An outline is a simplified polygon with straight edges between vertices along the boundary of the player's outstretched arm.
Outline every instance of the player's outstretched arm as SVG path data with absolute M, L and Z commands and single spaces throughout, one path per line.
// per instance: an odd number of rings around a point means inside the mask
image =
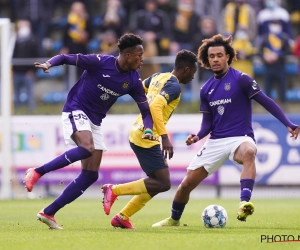
M 293 138 L 297 139 L 299 132 L 299 126 L 292 123 L 284 113 L 280 107 L 275 103 L 275 101 L 267 96 L 261 91 L 262 92 L 260 92 L 253 96 L 253 99 L 259 103 L 261 105 L 275 117 L 286 126 L 289 132 Z
M 292 128 L 288 127 L 287 128 L 290 134 L 291 134 L 290 137 L 293 138 L 297 139 L 300 131 L 300 126 L 298 126 L 293 130 Z
M 44 73 L 49 73 L 49 68 L 52 66 L 48 61 L 44 63 L 35 62 L 34 64 L 36 68 L 40 68 L 42 69 Z

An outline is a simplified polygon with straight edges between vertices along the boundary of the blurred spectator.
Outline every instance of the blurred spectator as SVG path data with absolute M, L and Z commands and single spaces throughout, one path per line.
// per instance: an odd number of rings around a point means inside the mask
M 238 70 L 247 74 L 251 77 L 253 78 L 254 77 L 253 68 L 252 56 L 256 54 L 257 52 L 256 48 L 255 48 L 251 42 L 246 29 L 238 26 L 234 37 L 232 47 L 236 50 L 237 54 L 237 61 L 233 61 L 232 63 L 232 67 Z
M 262 0 L 247 0 L 247 2 L 250 6 L 251 5 L 255 12 L 256 15 L 256 17 L 259 12 L 260 11 L 264 8 L 264 1 Z
M 145 5 L 145 0 L 138 0 L 140 1 L 132 0 L 122 0 L 122 4 L 124 8 L 126 13 L 127 13 L 127 23 L 131 23 L 132 19 L 131 17 L 133 17 L 137 11 L 144 9 Z
M 265 93 L 269 96 L 271 96 L 271 91 L 273 86 L 273 82 L 277 84 L 277 91 L 279 94 L 280 100 L 283 104 L 286 101 L 285 96 L 287 86 L 285 68 L 285 60 L 286 56 L 290 53 L 290 48 L 288 40 L 288 36 L 283 30 L 280 20 L 274 20 L 269 22 L 269 28 L 268 26 L 269 33 L 264 35 L 262 41 L 260 49 L 260 54 L 263 60 L 265 68 L 264 77 L 264 83 Z
M 150 58 L 156 56 L 158 56 L 158 48 L 153 38 L 154 37 L 151 37 L 150 33 L 148 33 L 144 35 L 144 53 L 143 55 L 145 59 Z M 157 72 L 164 71 L 169 71 L 164 68 L 160 70 L 160 68 L 158 64 L 154 63 L 144 63 L 143 66 L 140 71 L 141 79 L 144 79 L 148 77 Z
M 289 6 L 289 10 L 291 11 L 296 10 L 300 8 L 300 4 L 299 0 L 286 0 Z
M 290 14 L 290 17 L 293 28 L 293 34 L 296 36 L 298 36 L 300 33 L 299 34 L 300 18 L 300 1 L 298 0 L 288 0 L 289 5 L 289 9 L 288 10 Z
M 217 29 L 215 20 L 212 17 L 208 16 L 202 16 L 198 23 L 199 27 L 199 32 L 194 35 L 192 41 L 192 51 L 196 54 L 198 53 L 198 49 L 202 43 L 202 40 L 210 38 L 215 35 L 217 34 Z M 213 76 L 213 72 L 211 70 L 200 67 L 198 71 L 197 70 L 199 77 L 200 84 L 204 83 L 205 82 L 212 76 Z
M 12 17 L 16 19 L 12 21 L 21 20 L 19 19 L 25 20 L 29 20 L 31 24 L 31 29 L 33 34 L 37 39 L 38 42 L 37 47 L 41 56 L 45 56 L 45 52 L 43 48 L 43 41 L 48 35 L 48 23 L 52 16 L 55 0 L 49 0 L 45 1 L 37 0 L 10 0 L 11 12 Z
M 15 108 L 19 108 L 20 104 L 26 101 L 28 104 L 29 111 L 33 111 L 35 107 L 34 85 L 35 81 L 35 69 L 33 65 L 18 65 L 14 65 L 13 68 L 14 92 L 14 100 Z M 17 36 L 13 54 L 13 58 L 36 58 L 40 56 L 37 47 L 36 39 L 32 33 L 31 29 L 31 25 L 29 20 L 19 20 L 16 24 L 16 28 Z
M 117 35 L 119 37 L 123 34 L 126 27 L 128 25 L 127 20 L 127 14 L 120 1 L 121 0 L 107 0 L 106 8 L 105 12 L 102 16 L 102 20 L 100 28 L 104 33 L 107 30 L 113 30 Z
M 237 27 L 241 27 L 246 30 L 246 31 L 251 42 L 255 41 L 257 32 L 256 15 L 254 10 L 251 5 L 247 4 L 245 0 L 231 0 L 223 9 L 221 15 L 221 20 L 219 24 L 219 29 L 221 33 L 225 36 L 232 35 L 234 38 L 237 28 Z
M 165 12 L 168 16 L 168 17 L 170 21 L 176 11 L 177 5 L 177 0 L 157 0 L 157 4 L 158 8 L 159 9 Z
M 280 0 L 265 0 L 265 4 L 266 8 L 263 9 L 259 12 L 257 16 L 258 30 L 258 34 L 260 37 L 265 35 L 264 34 L 269 34 L 269 23 L 273 21 L 274 20 L 279 20 L 281 24 L 282 28 L 282 31 L 288 35 L 291 46 L 293 42 L 292 28 L 290 19 L 290 15 L 287 10 L 281 7 L 280 4 Z
M 12 19 L 10 11 L 10 8 L 8 6 L 12 5 L 11 4 L 10 2 L 8 3 L 1 1 L 0 2 L 0 18 L 10 18 Z M 8 10 L 8 11 L 5 10 L 9 9 Z
M 220 20 L 220 13 L 223 7 L 222 2 L 224 1 L 216 0 L 209 0 L 211 1 L 205 0 L 195 0 L 195 10 L 196 12 L 200 17 L 205 16 L 211 16 L 215 21 L 218 24 Z
M 93 28 L 87 11 L 83 2 L 76 1 L 72 3 L 68 16 L 67 26 L 64 31 L 63 43 L 63 47 L 60 52 L 62 54 L 78 54 L 76 53 L 88 54 L 88 44 L 92 37 L 92 32 Z M 77 67 L 76 69 L 78 79 L 82 75 L 83 69 Z
M 107 30 L 103 35 L 101 40 L 100 47 L 100 54 L 104 54 L 109 55 L 118 56 L 119 52 L 119 50 L 117 44 L 118 37 L 114 31 L 112 30 Z
M 171 54 L 175 55 L 178 51 L 183 49 L 192 50 L 192 42 L 191 38 L 200 31 L 198 25 L 200 17 L 195 11 L 194 0 L 179 0 L 177 10 L 175 14 L 171 20 L 172 25 L 173 41 L 171 47 Z
M 131 25 L 132 31 L 140 35 L 144 39 L 144 43 L 145 51 L 147 51 L 147 47 L 150 42 L 151 49 L 155 45 L 151 43 L 155 42 L 156 47 L 157 55 L 169 55 L 169 46 L 170 42 L 169 38 L 171 33 L 170 30 L 170 22 L 166 13 L 161 10 L 157 9 L 157 4 L 156 0 L 145 0 L 145 9 L 138 11 L 134 16 L 132 20 Z M 153 56 L 155 56 L 153 52 Z
M 252 7 L 254 10 L 256 14 L 256 16 L 258 12 L 264 8 L 264 0 L 246 0 L 246 4 L 247 3 L 252 6 Z M 232 1 L 233 0 L 223 0 L 224 4 L 224 8 L 226 4 Z
M 88 54 L 87 45 L 90 40 L 92 36 L 92 26 L 90 22 L 89 16 L 86 10 L 85 6 L 82 2 L 76 1 L 71 5 L 70 10 L 68 16 L 68 23 L 66 28 L 64 32 L 63 47 L 61 51 L 62 54 L 75 54 L 79 53 Z
M 300 36 L 299 34 L 295 42 L 293 49 L 293 55 L 295 55 L 298 59 L 298 74 L 300 74 Z

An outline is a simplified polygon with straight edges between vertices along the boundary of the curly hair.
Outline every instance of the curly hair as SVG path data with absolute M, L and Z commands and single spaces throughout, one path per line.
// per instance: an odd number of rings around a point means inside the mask
M 128 48 L 131 48 L 137 45 L 141 45 L 143 44 L 143 40 L 140 36 L 133 34 L 128 33 L 121 36 L 118 40 L 118 41 L 117 45 L 121 53 L 124 49 Z
M 234 48 L 232 46 L 232 37 L 230 36 L 226 38 L 221 35 L 222 34 L 218 34 L 208 39 L 204 39 L 202 45 L 199 47 L 197 57 L 199 62 L 201 66 L 207 69 L 211 68 L 209 64 L 208 55 L 208 51 L 209 47 L 223 46 L 225 50 L 226 54 L 229 54 L 229 57 L 228 64 L 231 65 L 232 61 L 237 59 L 236 58 L 236 52 Z
M 197 57 L 196 56 L 193 52 L 186 50 L 182 50 L 177 53 L 175 61 L 175 69 L 181 69 L 185 67 L 190 66 L 188 67 L 194 66 L 197 61 Z

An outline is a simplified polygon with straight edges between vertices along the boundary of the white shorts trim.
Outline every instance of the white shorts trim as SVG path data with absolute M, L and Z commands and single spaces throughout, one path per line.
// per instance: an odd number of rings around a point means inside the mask
M 97 126 L 92 123 L 88 117 L 84 112 L 80 110 L 75 110 L 77 111 L 67 112 L 62 112 L 62 117 L 63 133 L 64 139 L 66 144 L 75 145 L 77 144 L 71 139 L 72 134 L 76 131 L 82 131 L 86 130 L 91 131 L 94 143 L 94 148 L 97 150 L 101 150 L 105 151 L 107 150 L 104 142 L 104 137 L 103 135 L 101 126 Z
M 239 136 L 237 137 L 231 137 L 219 139 L 208 139 L 204 144 L 197 154 L 193 159 L 187 169 L 190 170 L 195 170 L 203 166 L 205 168 L 209 175 L 215 172 L 224 164 L 227 159 L 231 160 L 234 164 L 240 164 L 233 160 L 234 154 L 236 149 L 244 142 L 251 142 L 256 146 L 252 138 L 247 136 Z

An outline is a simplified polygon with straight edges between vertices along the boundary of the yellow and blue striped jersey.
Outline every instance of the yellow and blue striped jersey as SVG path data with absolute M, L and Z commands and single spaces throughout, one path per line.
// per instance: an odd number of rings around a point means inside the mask
M 181 87 L 179 82 L 176 76 L 169 72 L 165 73 L 156 73 L 151 76 L 143 81 L 143 85 L 146 93 L 154 125 L 153 128 L 154 135 L 159 139 L 160 135 L 167 134 L 166 125 L 173 112 L 177 106 L 180 100 L 181 92 Z M 153 141 L 142 139 L 144 128 L 143 121 L 140 113 L 132 128 L 130 132 L 129 140 L 136 145 L 145 148 L 150 148 L 161 143 L 157 141 Z

